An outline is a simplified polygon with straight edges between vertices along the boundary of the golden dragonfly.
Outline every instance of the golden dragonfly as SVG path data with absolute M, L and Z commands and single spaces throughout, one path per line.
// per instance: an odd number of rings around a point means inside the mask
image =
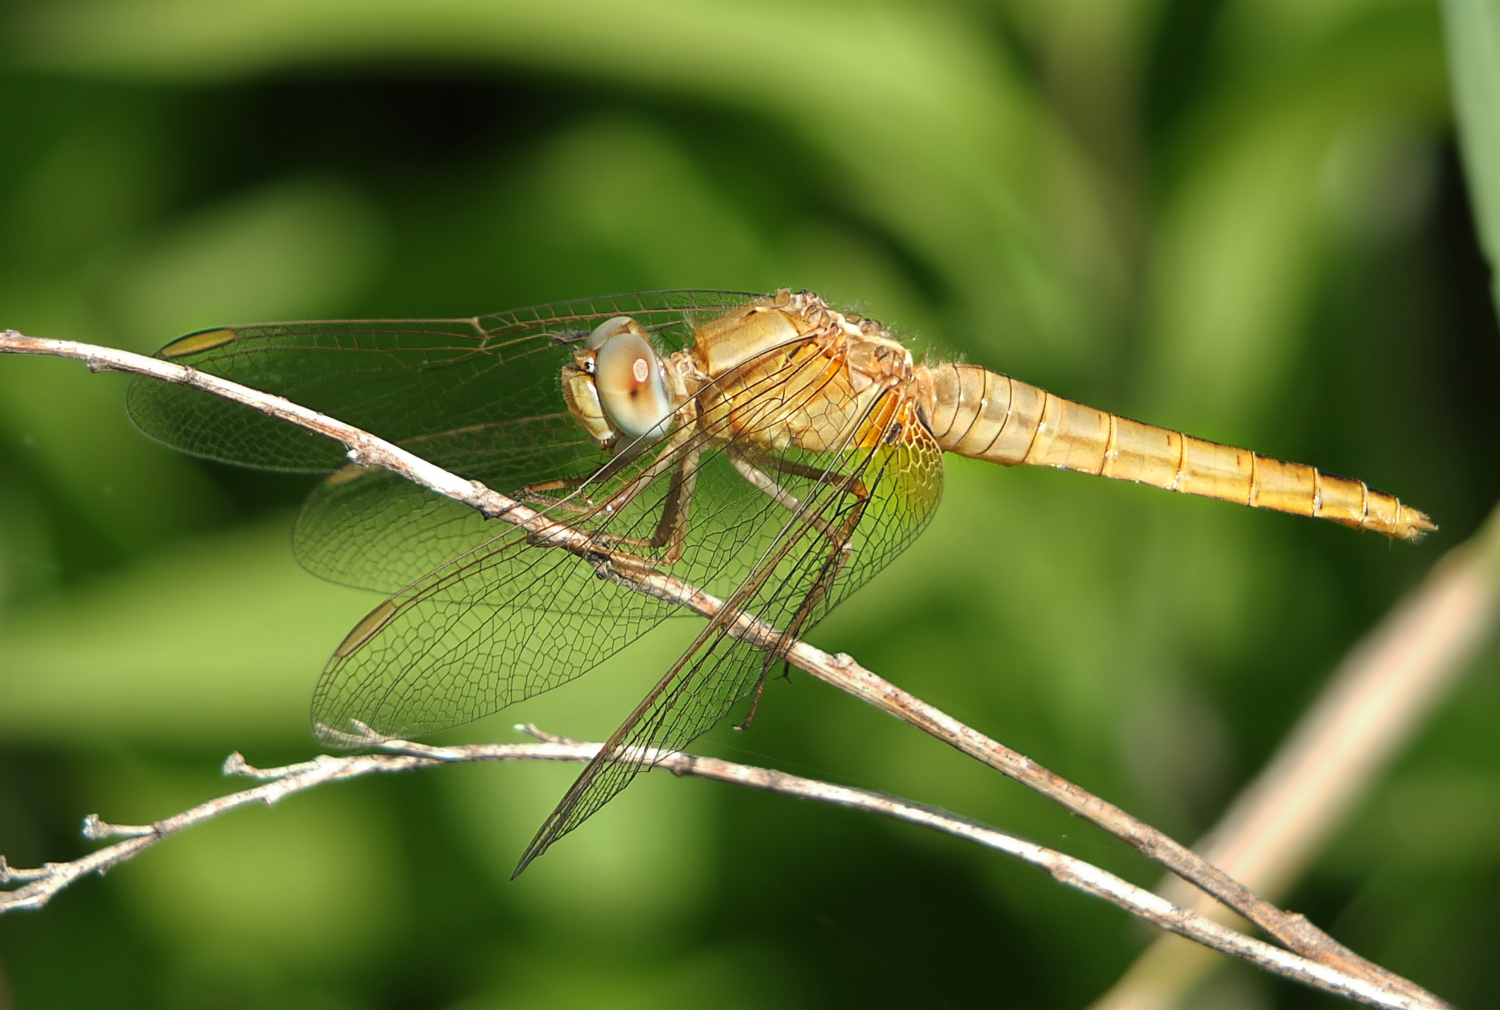
M 298 560 L 317 576 L 390 595 L 338 645 L 317 683 L 312 708 L 314 731 L 326 743 L 423 735 L 471 721 L 575 679 L 679 609 L 601 576 L 601 563 L 674 576 L 726 603 L 585 768 L 523 855 L 517 872 L 625 788 L 653 750 L 679 750 L 742 705 L 753 710 L 765 681 L 790 644 L 909 545 L 932 516 L 942 494 L 944 451 L 995 462 L 1064 468 L 1257 507 L 1316 517 L 1410 541 L 1435 528 L 1424 514 L 1365 484 L 1086 407 L 973 364 L 920 362 L 876 320 L 837 310 L 815 294 L 782 289 L 769 296 L 719 291 L 658 292 L 563 302 L 470 319 L 313 321 L 219 328 L 187 335 L 160 349 L 161 357 L 277 394 L 363 428 L 467 479 L 480 481 L 581 534 L 587 550 L 561 550 L 379 469 L 348 463 L 339 444 L 194 389 L 138 379 L 127 396 L 131 417 L 146 434 L 188 453 L 261 468 L 331 472 L 302 507 L 292 539 Z M 742 641 L 729 632 L 741 613 L 778 630 L 780 646 Z

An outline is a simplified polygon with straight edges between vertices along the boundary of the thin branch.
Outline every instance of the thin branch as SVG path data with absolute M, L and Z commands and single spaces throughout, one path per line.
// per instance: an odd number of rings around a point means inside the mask
M 727 782 L 764 791 L 866 811 L 936 830 L 994 849 L 1044 870 L 1059 882 L 1102 899 L 1160 927 L 1281 976 L 1368 1006 L 1420 1010 L 1435 1004 L 1379 986 L 1248 937 L 1084 861 L 937 808 L 872 791 L 850 788 L 767 769 L 677 752 L 625 752 L 622 759 L 668 770 L 676 775 Z M 516 727 L 543 742 L 435 747 L 399 740 L 378 740 L 382 753 L 340 757 L 323 754 L 308 762 L 264 770 L 249 766 L 238 752 L 225 761 L 224 774 L 261 780 L 263 784 L 217 798 L 148 825 L 113 825 L 92 814 L 85 820 L 83 832 L 91 840 L 124 839 L 70 863 L 49 863 L 38 869 L 12 869 L 0 857 L 0 884 L 21 883 L 21 887 L 0 893 L 0 912 L 42 908 L 52 897 L 87 873 L 101 874 L 172 835 L 245 806 L 275 803 L 288 796 L 327 784 L 370 775 L 404 772 L 446 764 L 498 761 L 590 761 L 602 746 L 547 734 L 530 725 Z
M 1273 899 L 1286 892 L 1374 782 L 1457 683 L 1478 652 L 1492 636 L 1500 610 L 1500 511 L 1498 507 L 1475 537 L 1448 552 L 1404 599 L 1348 654 L 1267 765 L 1195 847 L 1206 858 Z M 1168 1009 L 1220 962 L 1169 938 L 1162 938 L 1145 952 L 1091 1010 Z M 1157 888 L 1164 897 L 1224 922 L 1230 917 L 1174 878 Z
M 1385 971 L 1334 941 L 1302 916 L 1280 910 L 1183 845 L 1127 813 L 866 670 L 846 654 L 831 655 L 798 640 L 788 650 L 786 659 L 806 672 L 914 726 L 1043 795 L 1119 839 L 1228 906 L 1303 957 L 1435 1007 L 1447 1004 L 1409 981 Z M 689 584 L 655 570 L 617 566 L 598 551 L 587 536 L 475 482 L 465 480 L 362 430 L 284 399 L 188 367 L 119 350 L 68 341 L 32 338 L 8 329 L 0 334 L 0 352 L 39 354 L 82 360 L 92 370 L 125 371 L 198 388 L 337 440 L 346 446 L 351 461 L 385 468 L 435 492 L 527 530 L 533 542 L 569 551 L 594 567 L 599 577 L 711 618 L 723 608 L 720 600 Z M 785 644 L 775 629 L 748 613 L 738 613 L 727 623 L 727 633 L 761 647 Z

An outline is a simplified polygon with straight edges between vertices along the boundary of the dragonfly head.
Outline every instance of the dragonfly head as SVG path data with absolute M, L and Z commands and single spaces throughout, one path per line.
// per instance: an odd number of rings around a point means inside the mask
M 590 335 L 585 346 L 574 351 L 574 361 L 563 369 L 563 394 L 570 412 L 601 448 L 612 450 L 621 441 L 649 443 L 664 437 L 670 430 L 675 409 L 667 385 L 664 364 L 639 323 L 627 316 L 618 316 L 601 323 Z

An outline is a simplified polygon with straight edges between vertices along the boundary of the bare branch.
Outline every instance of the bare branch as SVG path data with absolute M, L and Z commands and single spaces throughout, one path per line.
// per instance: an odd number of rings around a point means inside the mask
M 677 752 L 625 753 L 623 759 L 669 770 L 675 775 L 708 779 L 870 812 L 936 830 L 994 849 L 1040 868 L 1061 883 L 1100 898 L 1158 926 L 1283 977 L 1369 1006 L 1421 1010 L 1443 1005 L 1401 994 L 1246 936 L 1079 859 L 942 810 L 876 792 L 845 787 L 767 769 Z M 273 769 L 256 769 L 235 752 L 224 763 L 224 774 L 262 780 L 261 785 L 220 797 L 149 825 L 111 825 L 92 814 L 85 820 L 84 835 L 94 841 L 119 836 L 125 839 L 71 863 L 49 863 L 38 869 L 12 869 L 0 857 L 0 884 L 21 883 L 22 887 L 0 892 L 0 912 L 41 908 L 55 895 L 87 873 L 103 873 L 173 834 L 256 802 L 270 805 L 292 794 L 367 775 L 404 772 L 446 764 L 497 761 L 590 761 L 603 745 L 546 734 L 530 725 L 516 727 L 543 742 L 435 747 L 399 740 L 366 740 L 384 753 L 341 757 L 322 755 L 310 761 Z
M 1302 917 L 1282 911 L 1186 847 L 1129 814 L 875 675 L 844 654 L 831 655 L 797 640 L 786 653 L 788 660 L 808 673 L 916 727 L 1023 784 L 1108 832 L 1223 903 L 1305 958 L 1430 1006 L 1447 1005 L 1408 980 L 1392 975 L 1344 947 Z M 31 338 L 9 329 L 0 334 L 0 352 L 40 354 L 82 360 L 93 370 L 125 371 L 199 388 L 342 442 L 355 462 L 385 468 L 433 491 L 525 529 L 536 543 L 570 551 L 595 567 L 602 578 L 711 618 L 722 609 L 722 601 L 683 581 L 653 570 L 621 569 L 599 554 L 588 537 L 476 482 L 466 481 L 362 430 L 286 400 L 184 366 L 123 351 L 69 341 Z M 726 624 L 727 633 L 756 645 L 786 644 L 774 628 L 743 611 Z
M 1269 763 L 1196 846 L 1203 856 L 1271 898 L 1286 892 L 1355 805 L 1453 687 L 1492 634 L 1500 611 L 1500 511 L 1498 507 L 1478 534 L 1443 557 L 1422 581 L 1349 653 Z M 1091 1010 L 1167 1010 L 1220 963 L 1200 949 L 1163 937 L 1145 952 Z M 1157 889 L 1168 899 L 1224 922 L 1233 917 L 1171 878 Z

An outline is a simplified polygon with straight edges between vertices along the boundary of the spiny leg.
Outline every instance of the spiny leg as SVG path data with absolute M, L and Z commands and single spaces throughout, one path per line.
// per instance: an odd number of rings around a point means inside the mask
M 679 560 L 685 547 L 688 518 L 700 463 L 701 447 L 691 446 L 695 436 L 694 425 L 686 424 L 675 433 L 652 462 L 602 502 L 577 503 L 565 499 L 545 499 L 566 511 L 585 516 L 604 516 L 604 523 L 617 516 L 664 474 L 672 472 L 660 518 L 650 538 L 612 534 L 603 529 L 580 529 L 617 562 L 623 562 L 635 568 L 649 569 L 660 563 L 672 564 Z M 607 480 L 630 461 L 630 457 L 618 457 L 585 482 L 563 479 L 530 485 L 524 490 L 542 496 L 546 491 Z M 666 554 L 659 560 L 617 549 L 617 545 L 639 549 L 668 547 Z
M 662 516 L 654 535 L 652 547 L 668 546 L 663 559 L 666 564 L 672 564 L 680 559 L 685 547 L 688 522 L 699 470 L 700 450 L 694 449 L 683 455 L 673 474 Z
M 685 547 L 688 520 L 700 465 L 700 450 L 692 449 L 682 454 L 673 469 L 661 516 L 651 537 L 616 536 L 606 533 L 597 534 L 601 543 L 608 546 L 623 545 L 628 547 L 654 549 L 668 547 L 660 562 L 670 565 L 679 560 Z
M 601 484 L 611 479 L 631 460 L 629 456 L 616 456 L 607 461 L 604 466 L 589 476 L 573 478 L 560 478 L 528 484 L 518 490 L 516 498 L 524 502 L 577 515 L 588 515 L 601 509 L 590 500 L 578 501 L 572 493 L 591 484 Z M 550 494 L 556 491 L 570 492 L 561 496 Z
M 529 505 L 536 505 L 548 510 L 555 510 L 577 515 L 587 514 L 596 510 L 592 503 L 575 501 L 571 493 L 559 497 L 549 493 L 556 491 L 574 492 L 587 485 L 593 478 L 561 478 L 526 485 L 516 491 L 516 499 Z
M 748 463 L 756 467 L 816 481 L 825 484 L 844 484 L 858 498 L 868 497 L 868 491 L 862 481 L 852 475 L 840 475 L 827 468 L 820 468 L 785 458 L 775 453 L 767 452 L 746 446 L 735 449 L 736 453 Z
M 852 533 L 868 503 L 870 495 L 865 483 L 853 475 L 841 476 L 837 482 L 828 482 L 829 472 L 777 456 L 730 446 L 729 455 L 736 470 L 750 483 L 796 515 L 805 508 L 802 503 L 756 465 L 758 463 L 781 472 L 821 482 L 830 487 L 841 484 L 856 498 L 856 505 L 838 528 L 834 528 L 821 516 L 809 509 L 805 520 L 835 547 L 830 559 L 837 563 L 826 579 L 830 585 L 847 561 Z
M 829 550 L 820 566 L 817 579 L 804 597 L 791 621 L 781 635 L 783 643 L 796 639 L 818 602 L 828 594 L 850 555 L 852 535 L 869 503 L 870 494 L 864 482 L 851 475 L 829 482 L 830 472 L 768 454 L 753 453 L 756 462 L 751 462 L 752 452 L 730 446 L 728 453 L 735 468 L 748 482 L 796 515 L 804 510 L 803 503 L 757 466 L 757 462 L 777 471 L 818 481 L 830 487 L 840 484 L 855 497 L 855 503 L 844 520 L 834 525 L 809 510 L 802 518 L 823 537 L 829 541 Z M 748 728 L 758 709 L 768 675 L 778 658 L 789 665 L 783 646 L 768 651 L 747 716 L 734 728 L 741 730 Z
M 860 502 L 868 500 L 869 493 L 863 482 L 853 477 L 844 477 L 771 454 L 730 446 L 727 453 L 734 468 L 750 484 L 795 515 L 803 512 L 803 503 L 761 468 L 813 480 L 832 487 L 842 483 Z M 838 535 L 821 516 L 810 513 L 805 518 L 827 540 L 838 542 Z

